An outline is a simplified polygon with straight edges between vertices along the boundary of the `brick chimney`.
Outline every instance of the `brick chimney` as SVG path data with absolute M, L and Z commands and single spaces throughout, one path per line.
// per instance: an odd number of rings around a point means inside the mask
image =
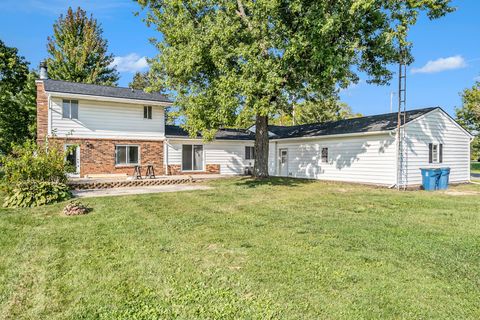
M 48 133 L 48 97 L 45 91 L 44 80 L 48 79 L 48 74 L 45 60 L 40 63 L 40 79 L 36 81 L 37 95 L 36 101 L 37 103 L 37 143 L 43 143 Z

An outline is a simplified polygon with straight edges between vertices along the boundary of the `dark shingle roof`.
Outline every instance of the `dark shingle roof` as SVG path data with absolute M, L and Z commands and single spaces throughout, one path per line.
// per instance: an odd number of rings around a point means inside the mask
M 171 101 L 164 95 L 157 93 L 147 93 L 141 90 L 134 90 L 129 88 L 108 86 L 89 84 L 88 84 L 48 79 L 44 81 L 43 79 L 46 92 L 53 92 L 86 95 L 130 99 L 150 101 L 165 102 L 170 103 Z
M 389 131 L 395 129 L 398 123 L 398 113 L 387 113 L 389 114 L 384 114 L 355 118 L 321 123 L 292 126 L 269 126 L 269 131 L 273 134 L 270 139 L 282 139 L 287 138 L 310 137 L 343 134 L 384 131 Z M 438 108 L 426 108 L 422 109 L 411 110 L 406 112 L 406 123 L 407 123 Z M 403 123 L 403 114 L 402 116 L 402 125 Z
M 398 113 L 383 114 L 328 122 L 293 126 L 279 126 L 269 125 L 269 132 L 272 134 L 269 139 L 279 139 L 324 136 L 332 135 L 370 132 L 389 131 L 397 128 Z M 243 129 L 219 129 L 214 139 L 221 140 L 255 140 L 255 134 L 249 130 Z M 189 138 L 188 132 L 178 126 L 166 125 L 166 137 L 176 137 Z M 407 111 L 405 124 L 421 116 L 434 110 L 439 108 L 434 107 L 432 108 L 426 108 Z M 403 123 L 403 114 L 402 116 L 402 125 Z M 202 137 L 199 134 L 198 138 Z
M 255 140 L 255 136 L 253 132 L 245 129 L 222 128 L 218 130 L 215 136 L 215 140 Z M 188 138 L 189 136 L 187 131 L 182 128 L 178 126 L 170 125 L 165 125 L 165 133 L 167 137 L 175 137 Z M 197 138 L 202 138 L 199 134 Z

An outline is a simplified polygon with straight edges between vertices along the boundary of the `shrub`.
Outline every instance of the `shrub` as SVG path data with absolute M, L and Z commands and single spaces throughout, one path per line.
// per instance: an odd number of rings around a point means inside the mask
M 67 185 L 58 182 L 40 181 L 29 180 L 27 181 L 17 183 L 9 193 L 3 205 L 5 207 L 34 207 L 71 199 L 72 196 Z
M 45 181 L 50 182 L 65 183 L 67 179 L 67 173 L 72 171 L 73 168 L 65 162 L 65 151 L 60 149 L 58 145 L 42 145 L 38 146 L 32 141 L 28 141 L 22 145 L 14 146 L 10 154 L 2 157 L 0 161 L 3 166 L 4 176 L 3 180 L 10 186 L 15 187 L 17 183 L 31 180 L 36 181 Z
M 22 145 L 13 146 L 11 154 L 0 157 L 0 166 L 3 172 L 3 187 L 7 192 L 7 197 L 4 203 L 4 207 L 29 207 L 38 206 L 69 199 L 71 195 L 65 183 L 67 180 L 67 173 L 72 171 L 72 167 L 66 163 L 65 158 L 66 153 L 59 144 L 48 145 L 48 140 L 45 145 L 38 145 L 33 141 L 28 141 Z

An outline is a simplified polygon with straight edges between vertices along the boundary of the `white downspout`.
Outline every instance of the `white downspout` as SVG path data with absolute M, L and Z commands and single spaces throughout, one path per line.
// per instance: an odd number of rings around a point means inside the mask
M 48 103 L 47 101 L 48 106 L 47 121 L 47 136 L 51 136 L 52 134 L 52 111 L 51 100 L 51 96 L 49 93 L 48 98 Z
M 164 159 L 165 171 L 164 169 L 165 175 L 169 175 L 168 168 L 168 149 L 169 141 L 170 140 L 166 139 L 164 141 Z

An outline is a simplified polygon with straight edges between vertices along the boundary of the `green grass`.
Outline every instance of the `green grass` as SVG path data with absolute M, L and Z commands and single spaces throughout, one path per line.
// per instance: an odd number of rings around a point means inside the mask
M 473 162 L 472 160 L 471 165 L 471 173 L 473 173 L 480 174 L 480 162 Z
M 93 212 L 86 216 L 66 217 L 60 213 L 65 203 L 34 209 L 0 209 L 0 319 L 171 319 L 236 319 L 401 318 L 480 319 L 480 186 L 461 186 L 453 188 L 454 193 L 403 192 L 355 185 L 275 179 L 259 183 L 244 179 L 227 179 L 209 183 L 215 188 L 204 191 L 87 199 L 82 201 L 94 208 Z

